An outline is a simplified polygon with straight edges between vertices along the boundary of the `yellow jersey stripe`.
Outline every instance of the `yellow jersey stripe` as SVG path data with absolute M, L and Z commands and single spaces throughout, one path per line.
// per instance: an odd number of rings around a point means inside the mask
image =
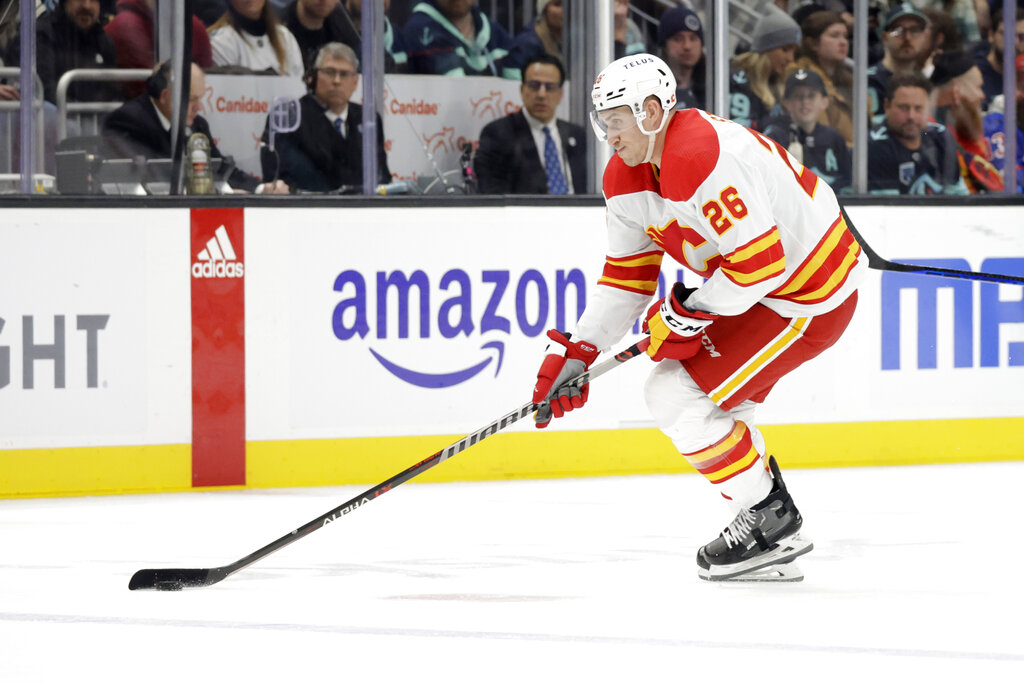
M 746 430 L 746 426 L 743 422 L 737 421 L 735 428 L 727 437 L 717 444 L 694 454 L 683 454 L 687 461 L 695 466 L 699 463 L 718 457 L 735 447 L 742 439 Z
M 621 288 L 626 288 L 643 291 L 649 293 L 654 293 L 657 289 L 657 282 L 645 280 L 626 280 L 611 278 L 606 276 L 600 278 L 598 283 Z
M 804 265 L 785 288 L 775 292 L 771 295 L 779 297 L 800 290 L 806 283 L 828 259 L 838 244 L 845 230 L 845 222 L 840 220 L 832 229 L 822 245 Z
M 730 396 L 752 376 L 802 335 L 807 324 L 811 317 L 796 319 L 786 331 L 766 346 L 762 352 L 741 368 L 729 379 L 708 395 L 717 405 Z

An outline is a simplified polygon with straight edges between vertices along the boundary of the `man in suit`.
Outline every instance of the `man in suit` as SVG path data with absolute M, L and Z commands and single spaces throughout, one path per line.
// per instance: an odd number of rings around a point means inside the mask
M 555 118 L 556 109 L 562 97 L 564 71 L 560 61 L 548 55 L 541 55 L 530 60 L 522 72 L 521 94 L 524 108 L 517 112 L 491 122 L 482 129 L 473 167 L 478 179 L 480 194 L 579 194 L 587 192 L 586 137 L 583 127 Z
M 260 153 L 264 177 L 279 177 L 293 187 L 310 192 L 328 192 L 346 188 L 358 191 L 363 185 L 362 152 L 362 106 L 349 101 L 358 83 L 359 60 L 352 48 L 342 43 L 332 42 L 323 46 L 317 54 L 313 68 L 307 75 L 308 93 L 300 99 L 301 122 L 297 131 L 275 135 L 275 152 L 265 146 Z M 386 157 L 382 119 L 377 115 L 378 184 L 386 184 L 392 180 Z M 269 141 L 269 129 L 264 129 L 264 140 Z
M 103 123 L 103 156 L 108 159 L 133 158 L 141 156 L 147 159 L 166 159 L 172 156 L 171 142 L 172 96 L 170 63 L 165 61 L 158 66 L 146 82 L 146 93 L 130 100 L 109 115 Z M 190 81 L 190 97 L 185 120 L 185 136 L 200 132 L 210 140 L 210 158 L 223 158 L 215 143 L 208 122 L 198 114 L 205 89 L 205 74 L 197 64 L 192 63 Z M 281 194 L 290 192 L 288 186 L 283 182 L 264 183 L 236 168 L 227 178 L 228 184 L 234 191 Z

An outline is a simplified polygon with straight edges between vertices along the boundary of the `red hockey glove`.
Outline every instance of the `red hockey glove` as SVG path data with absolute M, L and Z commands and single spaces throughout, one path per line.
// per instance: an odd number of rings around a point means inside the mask
M 547 354 L 538 372 L 532 399 L 534 403 L 541 404 L 534 416 L 536 428 L 543 428 L 548 425 L 553 416 L 557 418 L 574 409 L 581 408 L 588 398 L 589 384 L 578 387 L 561 386 L 590 367 L 600 353 L 594 345 L 584 341 L 570 342 L 570 336 L 553 329 L 546 333 L 553 343 L 548 345 Z
M 685 360 L 695 355 L 700 348 L 703 330 L 717 319 L 718 315 L 701 311 L 687 309 L 682 303 L 695 289 L 686 287 L 681 283 L 674 283 L 670 295 L 658 301 L 649 308 L 642 331 L 650 333 L 650 343 L 646 351 L 654 361 L 660 361 L 664 359 Z

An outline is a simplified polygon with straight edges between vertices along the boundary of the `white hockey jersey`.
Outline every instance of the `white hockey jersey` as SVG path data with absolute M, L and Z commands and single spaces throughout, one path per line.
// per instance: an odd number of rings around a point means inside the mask
M 707 279 L 684 303 L 687 307 L 727 316 L 740 314 L 759 302 L 785 317 L 810 316 L 825 313 L 839 306 L 856 288 L 868 270 L 860 248 L 841 217 L 839 204 L 830 187 L 796 161 L 778 143 L 746 127 L 696 109 L 677 110 L 668 124 L 660 168 L 645 163 L 631 168 L 614 155 L 604 172 L 603 189 L 606 201 L 608 249 L 603 274 L 573 334 L 605 350 L 620 339 L 651 302 L 664 254 Z

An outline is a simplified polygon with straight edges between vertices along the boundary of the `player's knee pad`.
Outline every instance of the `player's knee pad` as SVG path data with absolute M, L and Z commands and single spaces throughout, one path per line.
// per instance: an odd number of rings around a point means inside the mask
M 670 361 L 662 361 L 650 374 L 645 385 L 645 398 L 649 411 L 658 427 L 669 437 L 680 452 L 694 452 L 720 439 L 732 429 L 734 423 L 731 415 L 717 406 L 697 385 L 681 364 Z

